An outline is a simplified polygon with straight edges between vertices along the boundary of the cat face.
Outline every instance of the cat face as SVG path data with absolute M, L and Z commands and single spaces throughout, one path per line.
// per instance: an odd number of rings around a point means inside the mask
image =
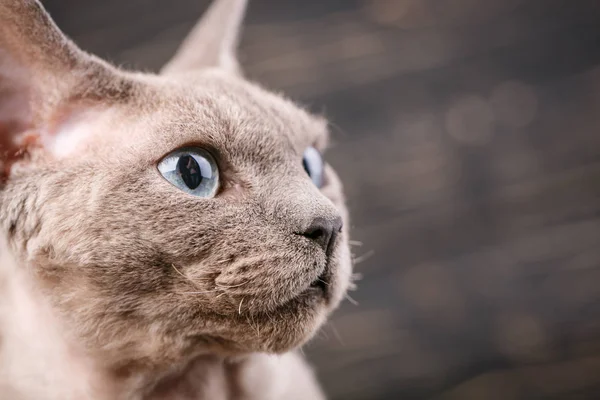
M 327 140 L 327 124 L 290 102 L 242 79 L 232 53 L 244 3 L 226 0 L 216 2 L 160 76 L 122 72 L 82 52 L 60 34 L 38 3 L 10 0 L 0 5 L 0 134 L 5 152 L 2 162 L 6 172 L 0 197 L 2 227 L 19 259 L 31 269 L 33 278 L 65 323 L 65 327 L 92 351 L 101 353 L 109 362 L 159 364 L 206 352 L 240 353 L 257 351 L 284 352 L 307 341 L 339 303 L 347 287 L 351 269 L 345 208 L 340 183 L 333 169 L 319 159 Z

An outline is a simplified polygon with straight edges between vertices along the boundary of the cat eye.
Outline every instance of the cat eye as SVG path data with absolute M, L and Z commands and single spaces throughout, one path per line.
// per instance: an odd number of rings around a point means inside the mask
M 315 148 L 311 146 L 307 148 L 304 152 L 303 157 L 303 166 L 305 170 L 317 188 L 321 188 L 323 183 L 324 166 L 324 162 L 322 157 L 319 151 Z
M 201 197 L 213 198 L 217 191 L 219 182 L 218 181 L 219 176 L 217 164 L 211 154 L 200 148 L 185 148 L 174 151 L 163 158 L 159 163 L 157 167 L 162 176 L 173 185 L 183 191 L 191 195 Z

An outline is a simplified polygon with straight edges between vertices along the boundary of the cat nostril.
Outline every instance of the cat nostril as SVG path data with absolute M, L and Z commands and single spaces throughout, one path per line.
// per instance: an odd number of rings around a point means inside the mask
M 314 241 L 329 255 L 332 246 L 331 245 L 335 240 L 336 236 L 341 232 L 342 226 L 342 220 L 339 216 L 333 219 L 318 218 L 314 219 L 310 226 L 305 231 L 302 235 Z
M 304 236 L 317 241 L 319 240 L 327 234 L 323 229 L 319 228 L 311 228 L 306 232 L 305 232 Z

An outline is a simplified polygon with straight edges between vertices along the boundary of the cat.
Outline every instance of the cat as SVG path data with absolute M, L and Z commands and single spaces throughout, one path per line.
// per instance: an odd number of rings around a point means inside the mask
M 215 0 L 174 56 L 158 74 L 124 71 L 80 49 L 59 30 L 38 0 L 0 0 L 0 395 L 6 400 L 127 400 L 207 399 L 290 400 L 325 398 L 311 369 L 298 352 L 337 307 L 350 284 L 352 267 L 348 239 L 348 217 L 340 181 L 334 170 L 321 158 L 328 138 L 327 121 L 245 79 L 236 57 L 237 40 L 246 5 L 244 0 Z

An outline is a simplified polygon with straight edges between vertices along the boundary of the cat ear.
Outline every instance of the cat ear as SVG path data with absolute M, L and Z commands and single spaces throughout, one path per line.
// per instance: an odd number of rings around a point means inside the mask
M 6 177 L 9 166 L 33 137 L 40 138 L 40 143 L 53 136 L 52 127 L 75 109 L 76 102 L 99 93 L 93 85 L 102 82 L 112 82 L 110 77 L 114 68 L 82 51 L 61 32 L 37 0 L 0 0 L 0 178 Z
M 238 36 L 245 12 L 247 0 L 215 0 L 211 6 L 185 39 L 175 55 L 163 68 L 161 72 L 165 74 L 184 72 L 202 68 L 217 67 L 235 73 L 240 73 L 239 65 L 237 61 L 236 52 L 238 41 Z

